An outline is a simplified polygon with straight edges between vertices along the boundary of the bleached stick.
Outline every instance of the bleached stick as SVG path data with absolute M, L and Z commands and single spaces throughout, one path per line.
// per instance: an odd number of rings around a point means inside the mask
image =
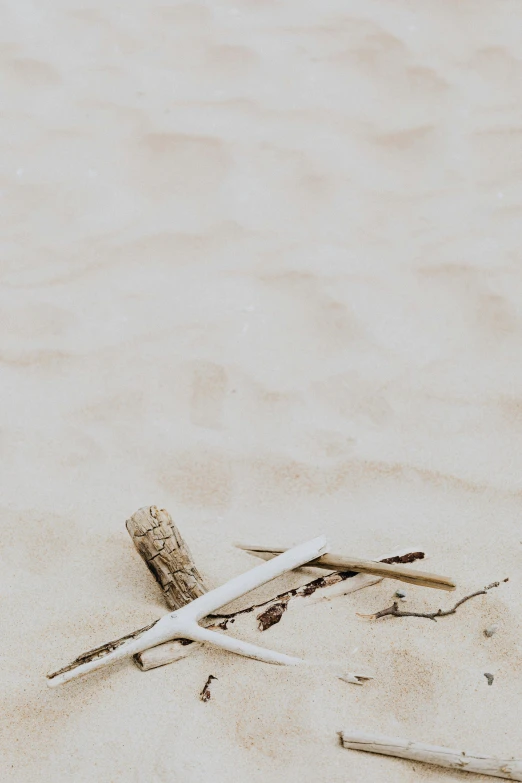
M 343 746 L 347 748 L 403 758 L 427 763 L 456 770 L 476 773 L 516 781 L 522 781 L 522 759 L 500 759 L 489 756 L 476 755 L 443 747 L 425 744 L 394 737 L 366 732 L 352 731 L 345 731 L 340 734 Z
M 234 628 L 250 622 L 256 609 L 255 616 L 260 624 L 261 630 L 266 630 L 267 625 L 262 618 L 270 616 L 273 610 L 282 607 L 281 616 L 284 611 L 295 611 L 323 601 L 331 600 L 336 597 L 348 594 L 382 581 L 382 577 L 368 575 L 359 573 L 350 575 L 336 572 L 307 583 L 298 588 L 279 595 L 260 604 L 233 613 L 205 619 L 204 625 L 215 628 L 217 624 L 225 630 L 229 622 L 234 623 Z M 135 656 L 135 661 L 140 668 L 145 671 L 175 662 L 188 656 L 202 645 L 198 643 L 175 640 L 143 651 Z M 424 555 L 411 547 L 377 558 L 381 561 L 398 559 L 407 562 Z M 224 623 L 218 623 L 219 619 L 224 619 Z
M 62 669 L 48 676 L 48 684 L 52 687 L 88 673 L 120 659 L 175 638 L 181 638 L 209 642 L 228 650 L 264 661 L 288 665 L 290 656 L 270 651 L 216 634 L 202 639 L 202 628 L 197 624 L 202 618 L 246 593 L 319 556 L 327 550 L 327 538 L 322 536 L 291 549 L 279 556 L 233 579 L 212 591 L 205 594 L 178 610 L 166 615 L 151 625 L 79 656 L 76 660 Z M 294 661 L 303 663 L 300 658 Z
M 356 572 L 371 574 L 385 578 L 389 578 L 421 586 L 445 590 L 454 590 L 456 586 L 454 580 L 448 577 L 421 571 L 413 570 L 398 564 L 388 564 L 341 555 L 329 553 L 307 564 L 307 566 L 321 568 L 329 570 L 352 570 Z M 285 549 L 255 545 L 236 544 L 237 547 L 265 560 L 272 558 L 285 551 Z

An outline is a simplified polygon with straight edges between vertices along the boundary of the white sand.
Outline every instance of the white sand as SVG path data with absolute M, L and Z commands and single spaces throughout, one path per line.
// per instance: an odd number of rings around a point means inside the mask
M 520 2 L 467 0 L 338 2 L 131 3 L 111 12 L 109 4 L 7 0 L 2 11 L 1 211 L 2 215 L 0 372 L 2 471 L 0 561 L 1 781 L 134 783 L 298 781 L 302 783 L 462 781 L 462 775 L 341 749 L 335 732 L 349 726 L 487 753 L 521 754 L 521 672 L 522 348 L 520 231 L 522 146 Z M 230 545 L 236 538 L 290 544 L 326 532 L 337 550 L 364 557 L 411 543 L 427 547 L 430 570 L 457 576 L 460 595 L 507 575 L 511 582 L 436 624 L 417 619 L 366 623 L 354 614 L 386 607 L 396 586 L 389 582 L 288 617 L 264 635 L 252 631 L 251 639 L 291 654 L 349 660 L 374 670 L 377 679 L 361 688 L 300 671 L 270 667 L 211 650 L 145 675 L 129 663 L 55 691 L 46 689 L 45 674 L 83 651 L 151 621 L 165 609 L 123 526 L 127 516 L 147 502 L 167 507 L 180 525 L 208 582 L 215 586 L 255 563 Z M 454 596 L 407 586 L 409 608 L 447 606 Z M 268 596 L 309 577 L 293 575 L 258 592 Z M 207 705 L 197 698 L 209 673 L 218 677 Z M 482 630 L 494 621 L 500 632 L 486 640 Z M 496 674 L 491 688 L 483 672 Z

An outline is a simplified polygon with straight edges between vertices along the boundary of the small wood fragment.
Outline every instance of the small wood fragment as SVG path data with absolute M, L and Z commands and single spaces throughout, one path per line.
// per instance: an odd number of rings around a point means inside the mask
M 209 675 L 209 676 L 200 694 L 200 699 L 204 702 L 208 702 L 211 698 L 210 685 L 212 681 L 218 679 L 214 675 Z
M 207 589 L 187 545 L 168 512 L 155 506 L 148 506 L 140 509 L 127 520 L 126 527 L 139 553 L 161 588 L 168 607 L 173 610 L 178 609 L 206 593 Z
M 316 567 L 331 570 L 347 570 L 379 576 L 383 578 L 390 578 L 420 586 L 453 591 L 456 586 L 454 580 L 449 577 L 405 568 L 399 564 L 385 564 L 374 561 L 336 554 L 329 553 L 308 563 L 305 567 Z M 263 559 L 269 559 L 285 551 L 284 549 L 254 545 L 235 544 L 237 547 Z
M 352 731 L 345 731 L 340 734 L 342 744 L 345 748 L 392 756 L 417 761 L 461 771 L 471 772 L 516 781 L 522 781 L 522 759 L 502 759 L 456 750 L 368 732 Z

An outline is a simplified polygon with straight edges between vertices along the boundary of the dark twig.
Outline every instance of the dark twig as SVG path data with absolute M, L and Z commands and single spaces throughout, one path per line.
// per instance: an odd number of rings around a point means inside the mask
M 439 608 L 437 611 L 424 613 L 420 612 L 406 611 L 400 610 L 397 602 L 394 602 L 393 605 L 376 613 L 368 615 L 357 613 L 358 616 L 373 619 L 379 619 L 386 616 L 399 617 L 418 617 L 428 619 L 435 621 L 440 617 L 448 616 L 456 613 L 456 610 L 467 601 L 477 596 L 486 594 L 491 589 L 500 585 L 501 583 L 497 581 L 487 586 L 481 590 L 475 592 L 461 599 L 451 608 L 444 611 Z M 508 578 L 502 581 L 507 582 Z
M 212 680 L 217 680 L 217 677 L 214 676 L 210 674 L 200 694 L 200 699 L 204 702 L 209 701 L 211 697 L 210 686 Z

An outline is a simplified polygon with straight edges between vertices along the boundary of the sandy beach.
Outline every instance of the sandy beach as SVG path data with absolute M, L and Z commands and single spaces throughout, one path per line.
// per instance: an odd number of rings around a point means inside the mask
M 90 3 L 6 0 L 1 13 L 0 202 L 2 221 L 0 268 L 0 446 L 2 455 L 0 563 L 0 777 L 4 783 L 229 783 L 406 783 L 492 780 L 341 748 L 337 732 L 350 727 L 493 755 L 522 756 L 522 572 L 522 274 L 520 240 L 522 209 L 521 3 L 499 0 L 245 2 Z M 243 638 L 290 655 L 344 661 L 375 676 L 361 688 L 316 671 L 270 666 L 207 647 L 180 662 L 144 673 L 130 661 L 49 691 L 45 675 L 83 652 L 151 622 L 167 610 L 159 590 L 134 549 L 124 520 L 148 503 L 169 509 L 209 586 L 215 587 L 259 562 L 233 545 L 237 540 L 286 547 L 326 533 L 334 551 L 370 559 L 407 546 L 427 551 L 426 570 L 456 577 L 455 594 L 404 585 L 408 610 L 431 611 L 498 579 L 510 580 L 441 621 L 390 618 L 372 622 L 356 616 L 389 606 L 398 583 L 390 581 L 288 615 L 262 635 L 254 626 Z M 261 601 L 319 575 L 310 571 L 289 574 L 238 601 L 237 606 Z M 217 677 L 207 704 L 198 695 L 210 673 Z

